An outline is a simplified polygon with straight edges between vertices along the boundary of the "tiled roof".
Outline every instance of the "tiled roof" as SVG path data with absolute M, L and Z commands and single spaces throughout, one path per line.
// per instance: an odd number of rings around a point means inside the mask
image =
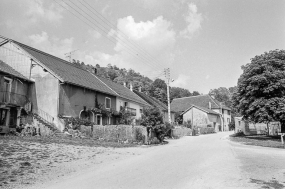
M 172 103 L 171 104 L 171 110 L 179 112 L 183 112 L 189 108 L 193 105 L 204 108 L 209 108 L 209 102 L 211 102 L 211 108 L 213 109 L 222 108 L 225 106 L 221 106 L 219 102 L 215 100 L 211 97 L 208 95 L 201 95 L 197 96 L 194 96 L 181 98 L 173 99 Z
M 58 77 L 58 79 L 62 80 L 64 82 L 68 83 L 87 88 L 93 90 L 98 91 L 116 96 L 117 96 L 117 94 L 89 72 L 69 62 L 59 58 L 43 52 L 28 46 L 12 40 L 12 42 L 13 42 L 22 48 L 28 53 L 42 64 L 50 71 Z
M 150 105 L 146 102 L 136 94 L 126 87 L 124 87 L 124 86 L 114 82 L 108 79 L 102 77 L 96 76 L 99 79 L 103 82 L 114 91 L 121 97 L 127 99 L 141 104 L 147 106 L 149 106 Z
M 30 81 L 29 79 L 24 76 L 20 73 L 15 70 L 7 64 L 0 60 L 0 71 L 6 73 L 10 75 L 12 75 L 21 79 L 23 79 L 29 81 Z
M 183 115 L 185 113 L 193 107 L 197 107 L 196 108 L 201 110 L 207 113 L 212 114 L 220 115 L 220 114 L 212 110 L 207 108 L 201 107 L 194 105 L 192 105 L 192 106 L 183 112 Z
M 157 99 L 153 97 L 149 96 L 142 92 L 136 91 L 134 91 L 135 93 L 148 103 L 152 106 L 153 106 L 163 111 L 168 111 L 168 107 L 163 103 Z

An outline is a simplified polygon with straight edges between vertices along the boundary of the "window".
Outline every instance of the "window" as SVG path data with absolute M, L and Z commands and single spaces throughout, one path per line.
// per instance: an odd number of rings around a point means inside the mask
M 128 106 L 127 111 L 131 113 L 132 116 L 136 116 L 136 109 L 130 108 Z
M 106 109 L 110 109 L 111 107 L 111 99 L 107 97 L 105 99 L 105 107 Z
M 124 106 L 127 107 L 128 106 L 128 102 L 124 102 Z
M 140 109 L 140 113 L 143 113 L 143 111 L 144 110 Z
M 3 102 L 10 102 L 11 89 L 12 85 L 11 86 L 12 82 L 12 79 L 5 77 L 4 78 L 4 88 L 3 93 L 4 91 L 3 98 Z

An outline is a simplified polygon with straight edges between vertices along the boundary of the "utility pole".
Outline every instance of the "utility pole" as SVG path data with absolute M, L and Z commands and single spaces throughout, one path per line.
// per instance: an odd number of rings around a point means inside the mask
M 75 49 L 77 50 L 74 50 L 70 52 L 63 54 L 67 56 L 65 57 L 69 59 L 69 62 L 71 62 L 72 58 L 72 54 L 75 54 L 73 53 L 79 49 Z
M 170 104 L 170 92 L 169 88 L 170 78 L 170 68 L 168 68 L 164 70 L 165 75 L 166 79 L 167 89 L 167 95 L 168 109 L 168 117 L 169 123 L 171 123 L 171 119 Z

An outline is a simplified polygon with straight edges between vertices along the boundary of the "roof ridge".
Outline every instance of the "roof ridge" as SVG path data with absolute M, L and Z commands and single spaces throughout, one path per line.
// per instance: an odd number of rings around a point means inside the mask
M 29 46 L 14 40 L 10 39 L 10 41 L 17 43 L 26 47 L 37 52 L 50 57 L 57 59 L 64 63 L 74 67 L 80 69 L 84 71 L 88 71 L 87 70 L 81 67 L 77 66 L 74 64 L 63 59 L 50 54 L 42 51 L 33 47 Z
M 217 104 L 213 98 L 208 94 L 209 98 L 210 96 L 211 101 L 213 101 L 220 109 L 221 107 L 221 105 Z
M 197 97 L 206 96 L 208 94 L 204 95 L 199 95 L 186 97 L 176 98 L 172 100 L 174 100 L 188 98 Z

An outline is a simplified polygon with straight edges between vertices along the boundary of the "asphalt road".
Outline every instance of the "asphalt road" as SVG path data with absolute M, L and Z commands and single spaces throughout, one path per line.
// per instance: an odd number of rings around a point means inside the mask
M 162 189 L 205 188 L 285 188 L 285 150 L 246 146 L 230 142 L 225 137 L 231 133 L 220 133 L 208 135 L 184 137 L 178 140 L 170 140 L 168 145 L 159 146 L 147 148 L 143 154 L 131 157 L 118 161 L 114 161 L 103 167 L 85 170 L 73 177 L 67 179 L 63 179 L 59 182 L 50 184 L 44 188 L 61 189 L 65 188 L 72 189 L 102 189 L 106 188 L 123 189 L 133 189 L 148 188 Z

